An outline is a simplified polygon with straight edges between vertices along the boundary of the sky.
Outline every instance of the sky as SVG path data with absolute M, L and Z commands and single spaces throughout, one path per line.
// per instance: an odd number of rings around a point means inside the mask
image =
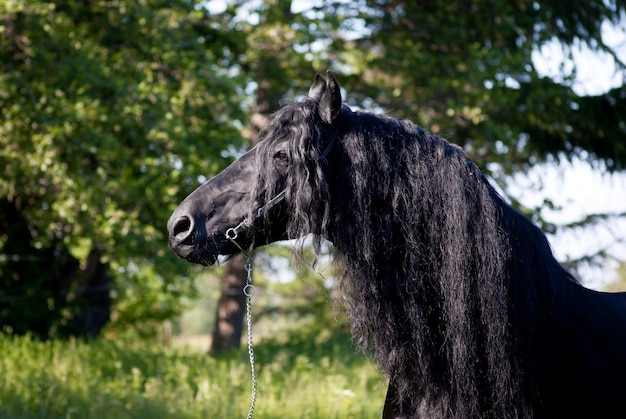
M 580 45 L 572 48 L 573 61 L 567 58 L 561 45 L 555 41 L 546 44 L 540 49 L 534 51 L 532 58 L 539 73 L 550 77 L 557 81 L 563 81 L 563 75 L 569 75 L 576 70 L 575 82 L 572 87 L 575 92 L 580 95 L 597 95 L 605 92 L 612 88 L 621 86 L 625 82 L 626 73 L 617 71 L 613 58 L 609 54 L 595 53 L 587 47 Z M 615 50 L 622 61 L 626 61 L 626 16 L 620 26 L 614 26 L 608 23 L 602 24 L 602 34 L 604 42 Z

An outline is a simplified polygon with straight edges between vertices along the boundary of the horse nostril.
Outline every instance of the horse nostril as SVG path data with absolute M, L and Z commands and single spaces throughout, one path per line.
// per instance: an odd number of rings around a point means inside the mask
M 175 222 L 172 229 L 171 234 L 173 238 L 180 242 L 184 241 L 191 233 L 193 228 L 192 220 L 187 216 L 183 216 L 178 219 Z

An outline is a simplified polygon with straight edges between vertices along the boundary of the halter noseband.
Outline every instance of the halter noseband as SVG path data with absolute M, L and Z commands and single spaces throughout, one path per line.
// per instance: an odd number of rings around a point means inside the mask
M 253 216 L 251 221 L 246 218 L 236 226 L 226 230 L 225 237 L 241 251 L 244 252 L 240 245 L 236 242 L 236 238 L 245 228 L 253 225 L 254 221 L 261 217 L 269 210 L 285 199 L 286 190 L 283 190 L 270 200 L 263 206 L 256 211 Z M 326 158 L 333 148 L 336 142 L 336 136 L 327 146 L 320 155 L 320 160 Z

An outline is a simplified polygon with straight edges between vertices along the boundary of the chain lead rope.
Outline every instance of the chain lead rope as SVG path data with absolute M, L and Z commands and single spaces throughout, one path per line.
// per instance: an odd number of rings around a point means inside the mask
M 243 253 L 246 257 L 245 267 L 246 273 L 246 282 L 242 291 L 246 298 L 247 341 L 248 351 L 251 373 L 252 388 L 251 389 L 251 401 L 247 417 L 247 419 L 252 419 L 255 407 L 257 392 L 257 378 L 256 374 L 252 332 L 252 317 L 251 300 L 255 293 L 255 288 L 252 282 L 252 257 L 250 251 L 244 251 L 242 247 L 236 242 L 238 235 L 238 228 L 245 225 L 245 221 L 235 228 L 229 228 L 225 233 L 225 237 Z
M 251 257 L 250 253 L 246 253 L 246 261 L 245 268 L 247 272 L 246 284 L 243 289 L 243 292 L 246 297 L 246 308 L 247 330 L 247 341 L 248 351 L 251 373 L 252 388 L 251 389 L 251 400 L 249 410 L 247 415 L 247 419 L 252 419 L 255 407 L 257 392 L 257 380 L 255 368 L 255 363 L 253 343 L 252 332 L 252 319 L 251 300 L 255 293 L 255 288 L 252 284 L 252 270 Z

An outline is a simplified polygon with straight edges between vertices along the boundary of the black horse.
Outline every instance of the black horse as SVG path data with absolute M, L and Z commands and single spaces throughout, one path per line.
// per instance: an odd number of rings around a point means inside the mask
M 341 103 L 340 87 L 329 71 L 326 80 L 318 74 L 307 99 L 279 110 L 262 134 L 258 145 L 186 198 L 168 221 L 169 245 L 177 255 L 197 264 L 212 265 L 219 254 L 227 255 L 280 240 L 310 235 L 332 241 L 346 268 L 340 285 L 346 298 L 353 335 L 361 347 L 369 349 L 390 381 L 383 417 L 465 418 L 591 418 L 626 417 L 626 294 L 601 293 L 584 288 L 554 259 L 545 234 L 503 200 L 461 149 L 406 120 L 351 110 Z

